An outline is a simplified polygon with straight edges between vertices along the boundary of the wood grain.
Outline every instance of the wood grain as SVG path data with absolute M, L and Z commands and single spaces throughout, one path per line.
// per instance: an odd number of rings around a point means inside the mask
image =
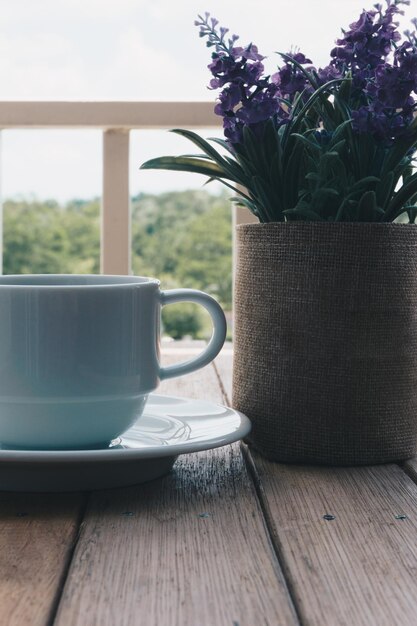
M 360 626 L 414 626 L 417 622 L 416 600 L 417 594 L 417 548 L 415 539 L 417 531 L 417 487 L 397 465 L 357 468 L 324 468 L 280 465 L 271 463 L 252 452 L 250 458 L 257 476 L 270 529 L 303 625 Z M 326 521 L 323 515 L 333 515 L 335 519 Z
M 417 457 L 414 458 L 409 460 L 400 465 L 401 466 L 415 483 L 417 483 Z
M 50 623 L 78 530 L 80 513 L 83 507 L 83 498 L 79 495 L 22 494 L 0 493 L 0 624 L 10 626 L 21 626 L 27 624 L 31 626 L 43 626 Z
M 126 489 L 95 493 L 87 512 L 82 534 L 75 553 L 56 620 L 57 626 L 78 625 L 215 626 L 294 625 L 298 624 L 278 563 L 271 548 L 252 482 L 248 476 L 238 444 L 216 450 L 181 456 L 170 476 L 145 485 Z M 165 382 L 160 391 L 171 394 L 205 398 L 221 402 L 222 396 L 213 367 L 182 378 Z
M 225 344 L 225 348 L 217 357 L 213 363 L 221 388 L 224 402 L 227 406 L 232 406 L 232 366 L 233 356 L 232 343 Z
M 359 468 L 328 468 L 288 466 L 269 462 L 243 445 L 244 451 L 258 486 L 258 491 L 277 553 L 303 625 L 356 626 L 415 626 L 417 622 L 417 550 L 415 538 L 417 529 L 417 487 L 397 465 Z M 216 359 L 216 368 L 227 394 L 231 394 L 231 366 L 224 354 Z M 417 482 L 417 459 L 404 463 L 405 471 Z M 333 515 L 335 519 L 323 519 L 326 514 Z

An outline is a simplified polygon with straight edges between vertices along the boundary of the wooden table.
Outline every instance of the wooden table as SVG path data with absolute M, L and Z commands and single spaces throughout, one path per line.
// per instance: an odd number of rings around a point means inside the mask
M 60 494 L 0 494 L 0 625 L 115 626 L 124 625 L 169 626 L 311 626 L 415 626 L 417 622 L 417 462 L 364 468 L 332 469 L 274 464 L 249 451 L 245 445 L 239 443 L 219 449 L 180 457 L 169 476 L 145 485 L 90 493 Z M 163 383 L 160 392 L 230 403 L 232 350 L 227 346 L 214 364 L 192 375 Z M 166 348 L 164 362 L 182 359 L 197 346 Z

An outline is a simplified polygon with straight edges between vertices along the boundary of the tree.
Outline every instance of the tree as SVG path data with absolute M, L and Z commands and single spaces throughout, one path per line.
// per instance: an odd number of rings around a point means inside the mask
M 226 309 L 230 310 L 232 305 L 232 237 L 230 208 L 220 199 L 210 210 L 199 216 L 195 217 L 189 226 L 182 241 L 181 253 L 178 257 L 176 272 L 179 282 L 184 286 L 202 289 L 217 297 L 221 303 Z
M 184 286 L 208 290 L 219 298 L 225 308 L 231 308 L 232 258 L 232 237 L 230 199 L 226 192 L 217 197 L 204 190 L 181 192 L 171 192 L 158 195 L 141 195 L 133 199 L 133 216 L 132 220 L 133 242 L 133 268 L 135 273 L 160 277 L 169 277 L 171 283 L 173 279 L 176 286 Z
M 65 208 L 52 201 L 41 202 L 9 201 L 4 203 L 4 256 L 3 261 L 4 273 L 9 274 L 34 273 L 99 273 L 99 201 L 77 203 L 69 203 Z

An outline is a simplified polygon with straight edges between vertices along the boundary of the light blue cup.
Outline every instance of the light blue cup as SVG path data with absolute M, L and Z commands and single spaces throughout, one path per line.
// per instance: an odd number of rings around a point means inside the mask
M 129 428 L 143 412 L 149 393 L 156 389 L 161 380 L 189 373 L 204 366 L 214 359 L 223 345 L 226 333 L 226 321 L 222 309 L 212 297 L 200 291 L 185 289 L 161 291 L 157 279 L 132 276 L 80 275 L 11 275 L 0 277 L 0 446 L 33 449 L 60 449 L 103 447 Z M 211 315 L 214 328 L 212 337 L 206 349 L 195 359 L 166 367 L 160 366 L 160 320 L 161 306 L 180 301 L 191 301 L 202 305 Z

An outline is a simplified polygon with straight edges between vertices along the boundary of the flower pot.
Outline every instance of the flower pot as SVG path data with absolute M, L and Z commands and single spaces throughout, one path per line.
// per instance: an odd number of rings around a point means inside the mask
M 414 455 L 417 447 L 417 226 L 398 224 L 294 222 L 242 225 L 237 227 L 237 262 L 235 286 L 233 405 L 253 421 L 253 430 L 247 441 L 268 459 L 281 462 L 344 465 L 374 464 L 404 460 Z

